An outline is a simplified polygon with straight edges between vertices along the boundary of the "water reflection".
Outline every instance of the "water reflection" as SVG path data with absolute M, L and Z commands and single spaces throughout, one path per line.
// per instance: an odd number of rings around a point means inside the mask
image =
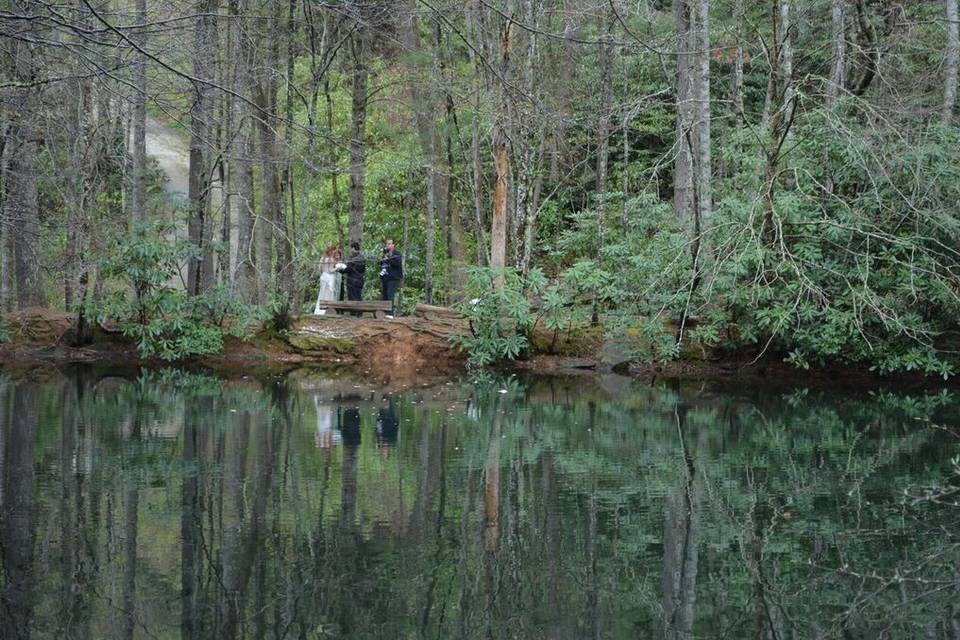
M 224 381 L 172 371 L 125 378 L 76 373 L 46 382 L 0 380 L 0 627 L 3 638 L 242 638 L 415 637 L 422 638 L 957 637 L 960 557 L 956 401 L 948 395 L 833 395 L 639 385 L 620 379 L 515 378 L 480 384 L 455 382 L 400 391 L 308 371 L 270 382 Z

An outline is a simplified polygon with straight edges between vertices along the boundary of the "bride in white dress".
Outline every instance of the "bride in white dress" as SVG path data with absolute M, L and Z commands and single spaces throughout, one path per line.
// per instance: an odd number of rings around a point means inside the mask
M 339 260 L 339 251 L 335 245 L 329 245 L 320 261 L 320 286 L 314 312 L 315 315 L 324 315 L 326 310 L 321 307 L 321 301 L 334 301 L 338 299 L 337 290 L 337 267 Z

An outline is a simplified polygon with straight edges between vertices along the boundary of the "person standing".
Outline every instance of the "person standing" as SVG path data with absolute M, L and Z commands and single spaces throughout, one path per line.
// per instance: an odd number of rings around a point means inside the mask
M 380 272 L 382 299 L 390 301 L 395 307 L 395 297 L 401 281 L 403 277 L 403 269 L 402 254 L 396 250 L 395 244 L 393 239 L 387 239 L 380 263 Z
M 347 291 L 347 300 L 352 301 L 360 301 L 362 298 L 362 292 L 364 283 L 366 266 L 365 259 L 360 250 L 360 244 L 354 241 L 351 245 L 350 255 L 346 263 L 346 267 L 343 273 L 345 279 Z
M 327 301 L 336 301 L 337 297 L 336 266 L 338 259 L 337 257 L 338 251 L 335 245 L 330 245 L 326 250 L 323 257 L 320 262 L 320 286 L 314 312 L 315 315 L 324 315 L 326 310 L 322 308 L 322 302 Z

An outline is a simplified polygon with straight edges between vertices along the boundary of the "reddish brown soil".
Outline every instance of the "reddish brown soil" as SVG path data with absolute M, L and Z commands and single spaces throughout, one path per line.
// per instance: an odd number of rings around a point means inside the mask
M 337 316 L 305 316 L 297 319 L 289 334 L 282 336 L 263 331 L 248 342 L 227 337 L 223 353 L 177 364 L 181 366 L 204 368 L 228 376 L 256 373 L 277 373 L 304 366 L 347 367 L 383 384 L 414 384 L 463 372 L 466 356 L 450 346 L 449 336 L 465 328 L 455 322 L 408 317 L 391 320 L 360 319 Z M 0 368 L 39 377 L 65 363 L 88 363 L 120 368 L 167 362 L 140 360 L 133 344 L 118 333 L 97 332 L 93 344 L 79 347 L 70 346 L 73 315 L 61 312 L 31 307 L 5 316 L 12 342 L 0 343 Z M 923 388 L 955 387 L 960 381 L 939 379 L 916 374 L 881 376 L 863 368 L 839 367 L 805 371 L 787 364 L 774 355 L 758 361 L 749 357 L 726 357 L 715 359 L 690 359 L 667 363 L 642 364 L 635 362 L 615 369 L 642 380 L 687 378 L 728 381 L 732 384 L 755 381 L 775 384 L 853 388 L 888 386 Z M 586 374 L 605 369 L 599 362 L 596 348 L 590 357 L 540 355 L 512 364 L 507 368 L 545 373 Z M 300 349 L 291 345 L 297 332 L 320 342 Z
M 288 334 L 282 336 L 263 331 L 247 342 L 227 337 L 223 353 L 177 364 L 200 366 L 227 374 L 233 371 L 281 371 L 305 365 L 352 365 L 382 379 L 390 379 L 447 374 L 462 370 L 465 363 L 464 355 L 449 345 L 449 337 L 460 328 L 450 321 L 430 321 L 419 318 L 401 318 L 393 320 L 362 319 L 336 316 L 322 317 L 305 316 L 296 320 Z M 45 364 L 78 363 L 95 363 L 114 366 L 134 366 L 146 364 L 166 364 L 140 359 L 134 344 L 120 334 L 98 331 L 91 345 L 71 347 L 73 315 L 44 309 L 28 309 L 5 316 L 12 341 L 0 344 L 0 366 L 8 370 L 38 368 Z M 315 348 L 297 348 L 291 345 L 295 333 L 316 330 L 320 341 L 332 342 L 333 346 L 322 345 Z

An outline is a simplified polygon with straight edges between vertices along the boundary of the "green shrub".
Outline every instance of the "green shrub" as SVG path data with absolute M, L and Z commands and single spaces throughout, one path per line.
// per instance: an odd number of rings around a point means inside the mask
M 109 259 L 103 265 L 103 275 L 119 284 L 107 297 L 103 314 L 117 321 L 123 334 L 134 339 L 141 357 L 156 357 L 169 361 L 221 352 L 225 333 L 243 338 L 252 322 L 263 319 L 263 310 L 243 304 L 225 287 L 217 286 L 200 296 L 188 297 L 184 291 L 168 286 L 178 272 L 180 263 L 199 257 L 196 248 L 189 243 L 166 239 L 172 230 L 166 225 L 152 224 L 136 227 L 130 235 L 115 239 Z
M 471 365 L 481 366 L 507 359 L 516 359 L 528 346 L 527 331 L 532 327 L 534 320 L 530 303 L 524 292 L 524 282 L 520 274 L 514 269 L 494 269 L 483 267 L 469 267 L 466 291 L 466 300 L 455 307 L 466 316 L 469 323 L 469 333 L 462 333 L 453 337 L 452 342 L 467 353 Z

